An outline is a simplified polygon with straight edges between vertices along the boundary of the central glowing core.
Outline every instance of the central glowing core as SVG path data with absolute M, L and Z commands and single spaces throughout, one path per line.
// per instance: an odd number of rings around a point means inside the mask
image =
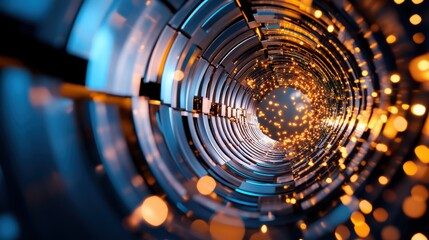
M 311 106 L 310 102 L 307 96 L 297 89 L 289 87 L 278 87 L 267 94 L 259 103 L 257 107 L 257 113 L 260 130 L 268 136 L 273 139 L 283 143 L 293 142 L 299 138 L 309 126 Z

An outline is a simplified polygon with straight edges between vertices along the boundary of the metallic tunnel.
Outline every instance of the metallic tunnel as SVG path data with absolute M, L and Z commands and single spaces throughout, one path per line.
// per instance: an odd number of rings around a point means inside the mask
M 315 239 L 398 239 L 427 240 L 429 236 L 429 119 L 429 0 L 79 0 L 2 0 L 0 8 L 0 239 L 218 239 L 222 240 Z

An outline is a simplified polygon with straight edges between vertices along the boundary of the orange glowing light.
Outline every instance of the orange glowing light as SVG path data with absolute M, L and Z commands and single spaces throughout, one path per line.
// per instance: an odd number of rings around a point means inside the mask
M 164 222 L 167 218 L 168 214 L 168 209 L 167 205 L 164 200 L 157 196 L 151 196 L 147 198 L 146 198 L 142 204 L 141 209 L 141 214 L 144 220 L 148 223 L 153 226 L 159 226 L 164 223 Z
M 196 186 L 197 186 L 197 190 L 203 195 L 207 195 L 211 194 L 214 190 L 216 186 L 216 181 L 210 176 L 207 175 L 199 179 Z

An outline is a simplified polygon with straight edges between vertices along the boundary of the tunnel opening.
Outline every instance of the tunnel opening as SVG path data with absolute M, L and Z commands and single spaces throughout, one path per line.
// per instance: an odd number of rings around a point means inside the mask
M 233 239 L 410 238 L 419 232 L 427 233 L 428 153 L 427 93 L 428 71 L 428 1 L 278 0 L 229 0 L 72 1 L 67 3 L 45 0 L 38 13 L 32 16 L 25 0 L 7 0 L 0 3 L 0 25 L 5 32 L 0 49 L 0 127 L 4 129 L 0 175 L 0 193 L 10 192 L 17 214 L 24 238 L 35 234 L 48 239 L 59 239 L 66 232 L 70 238 L 167 239 Z M 4 237 L 1 226 L 12 214 L 2 212 L 0 207 L 0 238 Z M 47 55 L 47 62 L 38 58 Z

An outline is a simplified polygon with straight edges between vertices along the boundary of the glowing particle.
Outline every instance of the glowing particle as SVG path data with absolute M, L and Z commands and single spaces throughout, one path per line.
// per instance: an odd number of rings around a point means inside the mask
M 429 163 L 429 148 L 424 145 L 418 145 L 414 150 L 414 151 L 416 155 L 419 159 L 421 162 L 425 163 Z
M 299 227 L 300 227 L 301 230 L 306 230 L 307 226 L 305 223 L 301 223 Z
M 365 200 L 361 200 L 359 203 L 359 209 L 365 214 L 369 214 L 371 213 L 373 208 L 371 203 L 369 201 Z
M 406 0 L 394 0 L 395 3 L 399 5 L 400 4 L 401 4 Z
M 395 128 L 398 132 L 402 132 L 406 130 L 408 126 L 408 122 L 407 121 L 404 117 L 400 116 L 399 116 L 395 118 L 393 122 Z
M 221 213 L 217 213 L 212 217 L 210 221 L 209 228 L 210 234 L 214 240 L 225 240 L 223 239 L 240 240 L 244 238 L 245 232 L 245 228 L 244 223 L 242 219 L 238 217 L 229 216 L 225 214 Z
M 164 201 L 164 200 L 157 196 L 150 196 L 143 201 L 141 208 L 141 214 L 144 220 L 151 225 L 157 227 L 155 226 L 160 226 L 167 219 L 168 213 L 168 209 L 167 205 Z
M 262 233 L 266 233 L 267 231 L 268 230 L 266 225 L 264 225 L 266 224 L 262 225 L 260 229 Z
M 426 71 L 429 70 L 429 61 L 424 59 L 425 60 L 420 60 L 417 64 L 417 66 L 418 70 L 422 71 Z
M 416 199 L 422 201 L 426 201 L 429 197 L 429 192 L 425 186 L 421 185 L 415 185 L 411 190 L 411 196 Z
M 390 78 L 390 81 L 393 83 L 398 83 L 399 82 L 401 78 L 400 79 L 400 75 L 396 74 L 392 74 Z
M 424 42 L 425 40 L 425 35 L 423 33 L 419 32 L 420 33 L 415 33 L 413 36 L 413 40 L 416 44 L 420 44 Z
M 416 14 L 412 15 L 409 19 L 410 23 L 414 25 L 417 25 L 421 23 L 422 19 L 420 15 Z
M 426 211 L 427 206 L 425 201 L 421 201 L 421 199 L 411 196 L 412 197 L 407 197 L 404 201 L 402 205 L 402 209 L 405 214 L 406 215 L 411 218 L 419 218 L 423 216 Z
M 406 174 L 406 175 L 411 176 L 415 175 L 416 174 L 418 169 L 416 164 L 412 161 L 408 161 L 403 164 L 403 169 Z
M 370 227 L 364 222 L 360 222 L 354 226 L 354 229 L 357 235 L 362 238 L 366 238 L 369 235 L 370 231 Z
M 368 71 L 367 70 L 363 70 L 362 72 L 362 76 L 367 76 L 368 75 Z
M 314 12 L 314 16 L 317 18 L 320 18 L 322 15 L 322 11 L 321 10 L 317 10 Z
M 396 36 L 392 35 L 388 35 L 390 36 L 387 36 L 386 41 L 387 43 L 391 44 L 395 42 L 396 42 Z
M 411 239 L 412 240 L 428 240 L 428 239 L 424 234 L 420 233 L 417 233 L 413 235 Z
M 180 70 L 176 70 L 174 73 L 173 78 L 175 81 L 181 81 L 184 77 L 184 72 Z
M 332 178 L 328 177 L 326 180 L 326 181 L 328 184 L 332 183 Z
M 425 0 L 412 0 L 413 3 L 417 5 L 423 2 Z
M 199 179 L 196 186 L 197 186 L 197 190 L 203 195 L 207 195 L 211 194 L 214 190 L 216 186 L 216 181 L 210 176 L 207 175 Z
M 385 222 L 388 218 L 388 213 L 385 209 L 381 208 L 378 208 L 374 210 L 373 215 L 375 220 L 379 222 Z
M 297 200 L 295 198 L 291 198 L 290 203 L 292 204 L 296 204 Z
M 388 178 L 384 176 L 380 176 L 378 179 L 378 181 L 381 185 L 385 185 L 389 182 Z
M 335 29 L 333 25 L 329 25 L 327 28 L 328 32 L 332 33 L 334 30 Z
M 345 226 L 344 225 L 340 225 L 336 227 L 335 232 L 335 236 L 337 240 L 345 240 L 350 238 L 350 233 L 349 229 Z
M 388 149 L 387 145 L 386 145 L 382 143 L 378 143 L 376 146 L 376 150 L 382 152 L 387 152 L 388 150 Z
M 365 222 L 365 218 L 363 214 L 361 212 L 357 211 L 356 211 L 352 213 L 350 219 L 351 220 L 353 224 L 357 224 L 363 222 Z
M 384 92 L 386 95 L 390 95 L 392 93 L 392 89 L 390 88 L 386 88 L 384 91 Z

